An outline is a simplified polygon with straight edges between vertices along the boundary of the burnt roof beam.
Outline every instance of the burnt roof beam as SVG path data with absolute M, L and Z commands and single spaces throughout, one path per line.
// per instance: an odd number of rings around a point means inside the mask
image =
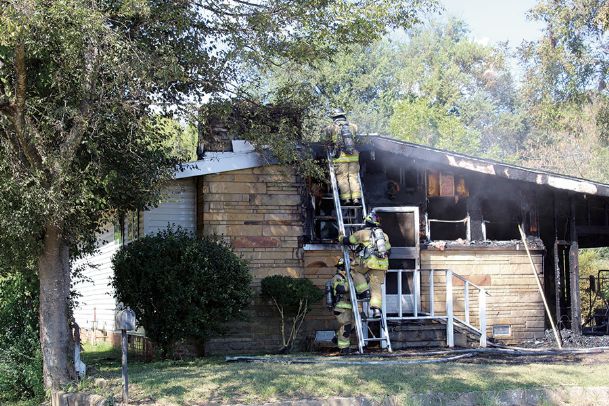
M 496 161 L 478 158 L 397 140 L 383 137 L 371 137 L 371 143 L 377 149 L 417 160 L 425 161 L 458 169 L 519 181 L 548 186 L 555 189 L 585 194 L 609 197 L 609 185 L 599 183 L 538 170 L 534 170 L 502 163 Z

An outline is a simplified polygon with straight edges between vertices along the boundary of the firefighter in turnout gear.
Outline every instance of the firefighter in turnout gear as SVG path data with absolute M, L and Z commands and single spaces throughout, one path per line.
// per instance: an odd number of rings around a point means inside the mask
M 389 265 L 388 260 L 389 252 L 391 248 L 388 236 L 380 227 L 380 219 L 376 213 L 373 211 L 368 214 L 364 220 L 365 224 L 365 228 L 354 233 L 347 238 L 339 234 L 339 242 L 345 245 L 354 245 L 358 254 L 357 265 L 352 273 L 358 297 L 365 293 L 366 287 L 356 281 L 355 275 L 359 275 L 368 274 L 370 285 L 370 307 L 373 311 L 373 317 L 380 317 L 380 313 L 382 306 L 382 299 L 381 286 L 384 281 Z
M 353 317 L 352 306 L 350 298 L 349 286 L 346 274 L 344 259 L 340 258 L 336 266 L 337 270 L 335 275 L 327 284 L 327 292 L 331 298 L 328 302 L 328 306 L 333 312 L 339 324 L 339 328 L 336 332 L 336 342 L 341 354 L 345 355 L 350 353 L 350 340 L 353 321 Z
M 357 132 L 357 126 L 347 121 L 345 113 L 342 109 L 334 109 L 331 116 L 334 121 L 331 125 L 327 126 L 325 130 L 326 139 L 329 141 L 332 152 L 337 181 L 340 193 L 340 199 L 346 204 L 359 204 L 361 197 L 361 188 L 358 179 L 358 175 L 360 170 L 359 161 L 359 153 L 355 148 L 355 139 Z

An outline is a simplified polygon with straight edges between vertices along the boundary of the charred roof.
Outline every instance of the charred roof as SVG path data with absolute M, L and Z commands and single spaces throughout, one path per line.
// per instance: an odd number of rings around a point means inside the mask
M 517 166 L 449 151 L 439 149 L 380 136 L 369 137 L 371 149 L 396 154 L 410 159 L 419 160 L 491 176 L 495 176 L 506 179 L 527 182 L 539 185 L 543 185 L 560 190 L 605 197 L 609 197 L 609 185 L 584 179 L 562 175 L 545 171 Z

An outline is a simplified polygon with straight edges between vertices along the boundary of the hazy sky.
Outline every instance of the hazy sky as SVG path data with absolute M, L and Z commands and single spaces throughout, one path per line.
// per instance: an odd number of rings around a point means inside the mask
M 534 0 L 441 0 L 446 10 L 444 15 L 452 15 L 464 20 L 470 27 L 473 37 L 480 41 L 494 43 L 508 40 L 511 47 L 516 47 L 524 40 L 533 40 L 539 38 L 542 25 L 527 19 L 525 14 L 538 2 Z

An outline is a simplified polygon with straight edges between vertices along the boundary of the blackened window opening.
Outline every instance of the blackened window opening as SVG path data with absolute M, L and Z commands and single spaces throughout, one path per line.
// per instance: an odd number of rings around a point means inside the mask
M 338 230 L 335 207 L 331 188 L 328 183 L 322 182 L 309 184 L 310 199 L 307 212 L 307 221 L 310 228 L 309 239 L 311 243 L 331 243 L 336 242 L 338 235 Z
M 428 201 L 428 214 L 430 230 L 430 236 L 431 240 L 448 240 L 467 239 L 467 224 L 465 220 L 467 217 L 466 198 L 444 197 L 430 197 Z M 432 221 L 434 220 L 442 220 L 451 222 Z
M 482 212 L 485 224 L 487 240 L 509 240 L 520 239 L 520 235 L 518 227 L 522 222 L 522 214 L 520 204 L 512 200 L 494 200 L 486 199 L 481 202 Z

